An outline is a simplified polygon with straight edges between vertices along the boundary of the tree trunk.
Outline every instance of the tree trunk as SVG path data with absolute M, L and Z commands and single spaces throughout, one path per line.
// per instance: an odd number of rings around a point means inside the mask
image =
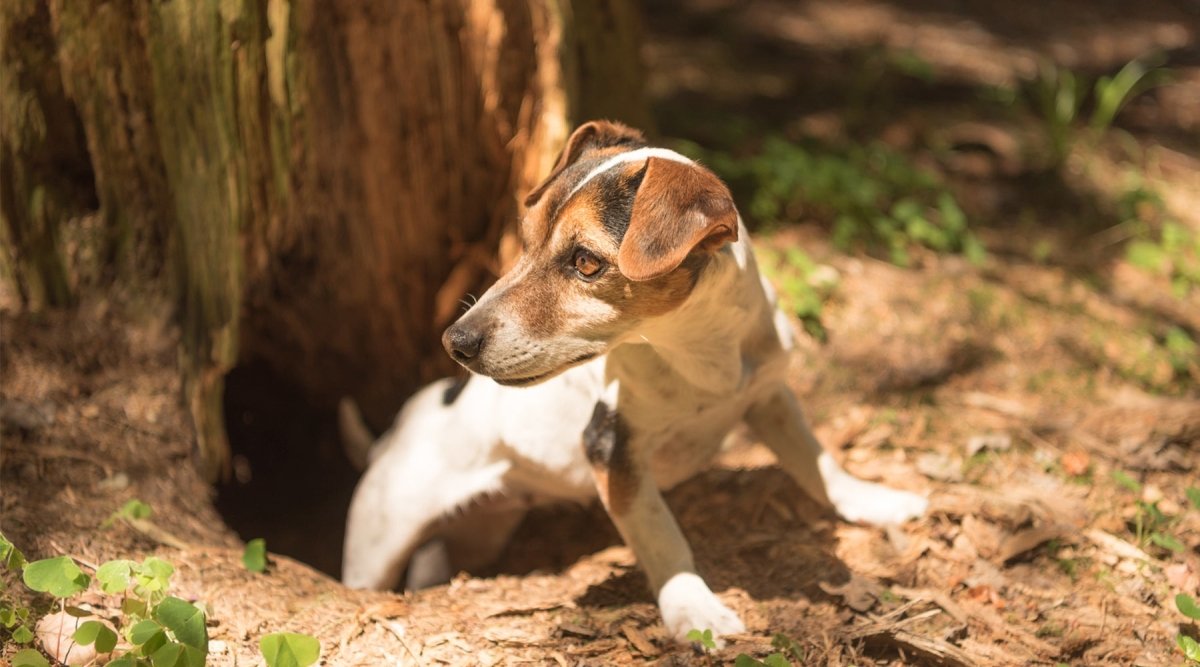
M 369 419 L 382 425 L 415 387 L 451 370 L 438 342 L 441 328 L 456 315 L 462 295 L 480 290 L 499 273 L 498 249 L 516 219 L 520 198 L 548 170 L 573 124 L 590 117 L 611 117 L 646 126 L 637 53 L 637 18 L 628 0 L 572 5 L 561 0 L 197 0 L 190 2 L 115 0 L 52 0 L 50 16 L 64 90 L 80 113 L 116 281 L 157 276 L 168 265 L 178 301 L 185 397 L 195 423 L 202 462 L 210 478 L 229 474 L 229 455 L 221 408 L 224 375 L 237 364 L 262 359 L 319 405 L 330 405 L 343 395 L 355 396 Z
M 48 8 L 41 2 L 0 2 L 0 213 L 4 253 L 0 257 L 26 307 L 64 306 L 73 303 L 77 294 L 68 270 L 69 259 L 62 238 L 65 223 L 95 206 L 83 132 L 73 106 L 63 90 Z

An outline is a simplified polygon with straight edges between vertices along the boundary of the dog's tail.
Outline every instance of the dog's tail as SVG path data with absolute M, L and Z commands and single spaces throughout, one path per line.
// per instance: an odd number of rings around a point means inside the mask
M 339 403 L 338 410 L 338 417 L 341 440 L 344 452 L 353 466 L 360 471 L 365 470 L 369 462 L 369 453 L 376 438 L 365 422 L 355 402 L 350 397 L 343 397 Z

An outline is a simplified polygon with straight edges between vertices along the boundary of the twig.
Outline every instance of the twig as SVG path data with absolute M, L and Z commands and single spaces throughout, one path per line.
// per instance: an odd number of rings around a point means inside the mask
M 621 628 L 622 632 L 635 649 L 646 657 L 653 657 L 661 653 L 657 649 L 639 629 L 630 622 L 625 622 Z
M 82 565 L 94 571 L 100 567 L 96 564 L 78 556 L 67 554 L 69 558 Z M 52 539 L 48 541 L 54 552 L 61 553 L 66 553 L 67 551 L 58 543 Z
M 892 587 L 892 591 L 904 597 L 923 597 L 934 602 L 948 613 L 960 623 L 967 624 L 969 620 L 974 620 L 986 626 L 994 633 L 1013 637 L 1027 647 L 1048 655 L 1058 655 L 1060 649 L 1024 631 L 1011 627 L 989 608 L 978 606 L 971 612 L 966 611 L 962 606 L 952 600 L 944 593 L 921 589 L 907 589 L 900 587 Z
M 898 651 L 906 650 L 935 664 L 947 667 L 974 667 L 979 664 L 963 650 L 943 640 L 926 637 L 895 627 L 876 627 L 855 632 L 854 638 L 860 638 L 869 643 L 884 643 L 893 645 Z
M 966 406 L 990 410 L 1008 416 L 1024 419 L 1028 419 L 1032 417 L 1028 409 L 1019 402 L 994 396 L 980 392 L 967 392 L 961 399 Z
M 190 550 L 194 546 L 177 537 L 153 523 L 144 519 L 128 517 L 122 517 L 122 520 L 133 529 L 154 541 L 160 544 L 182 550 Z
M 910 625 L 917 622 L 943 613 L 942 609 L 936 608 L 927 610 L 924 612 L 898 620 L 891 624 L 891 627 L 895 628 L 899 628 Z
M 1136 546 L 1104 531 L 1097 529 L 1090 529 L 1083 532 L 1083 535 L 1104 551 L 1121 558 L 1144 561 L 1149 563 L 1162 564 L 1159 560 L 1151 556 Z
M 969 617 L 965 611 L 945 593 L 926 589 L 911 589 L 897 586 L 893 586 L 890 590 L 899 595 L 915 601 L 929 601 L 935 604 L 961 624 L 966 624 Z
M 410 655 L 419 667 L 423 667 L 423 664 L 419 657 L 414 653 L 405 640 L 403 629 L 399 624 L 394 621 L 387 619 L 376 617 L 373 619 L 394 635 L 408 654 Z

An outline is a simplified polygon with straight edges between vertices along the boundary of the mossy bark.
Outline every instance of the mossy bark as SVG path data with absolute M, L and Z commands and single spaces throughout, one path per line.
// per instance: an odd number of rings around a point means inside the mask
M 438 344 L 440 329 L 456 314 L 458 299 L 485 286 L 501 270 L 496 251 L 514 224 L 521 196 L 547 171 L 574 123 L 599 115 L 644 124 L 633 2 L 616 0 L 580 9 L 558 0 L 238 0 L 152 1 L 52 0 L 53 27 L 66 91 L 80 112 L 105 225 L 111 230 L 113 264 L 130 257 L 134 275 L 167 267 L 178 297 L 184 383 L 206 472 L 212 479 L 229 473 L 221 403 L 224 375 L 239 362 L 265 360 L 320 406 L 353 395 L 373 422 L 384 424 L 409 392 L 451 368 Z
M 120 281 L 135 289 L 148 289 L 166 270 L 172 218 L 172 203 L 154 120 L 153 108 L 155 93 L 146 46 L 148 23 L 148 5 L 138 0 L 51 0 L 50 6 L 63 87 L 75 106 L 84 131 L 104 229 L 99 252 L 108 282 Z
M 62 85 L 49 10 L 43 2 L 11 0 L 0 4 L 0 209 L 6 245 L 4 256 L 22 301 L 30 308 L 71 305 L 77 294 L 68 267 L 69 259 L 61 237 L 65 222 L 95 206 L 84 132 Z

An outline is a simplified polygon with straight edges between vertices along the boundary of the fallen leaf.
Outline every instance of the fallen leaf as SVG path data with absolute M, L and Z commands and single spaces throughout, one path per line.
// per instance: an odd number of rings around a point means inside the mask
M 1072 476 L 1081 476 L 1086 474 L 1091 466 L 1090 456 L 1085 450 L 1073 450 L 1062 455 L 1060 463 L 1065 473 Z
M 1064 532 L 1064 528 L 1060 525 L 1052 524 L 1035 527 L 1020 531 L 1010 535 L 1000 544 L 997 555 L 998 562 L 1005 563 L 1033 549 L 1050 540 L 1061 536 Z
M 1000 530 L 991 524 L 981 520 L 972 515 L 968 515 L 963 518 L 961 525 L 963 534 L 970 540 L 978 554 L 986 558 L 990 558 L 996 554 L 1000 546 L 1002 535 Z
M 985 602 L 989 600 L 993 590 L 989 585 L 983 584 L 970 587 L 966 590 L 966 595 L 971 599 L 977 602 Z
M 77 617 L 62 611 L 44 616 L 37 624 L 35 632 L 46 653 L 60 663 L 74 667 L 95 662 L 103 664 L 108 653 L 98 654 L 94 645 L 80 645 L 74 641 L 73 636 L 78 627 L 87 621 L 97 621 L 115 632 L 115 628 L 107 621 L 95 616 Z
M 1179 563 L 1170 565 L 1164 568 L 1164 574 L 1169 585 L 1174 589 L 1190 593 L 1194 592 L 1200 588 L 1200 577 L 1185 563 Z
M 593 629 L 580 625 L 572 623 L 561 623 L 559 627 L 560 633 L 590 638 L 597 636 L 597 632 Z
M 849 580 L 842 585 L 833 585 L 826 582 L 818 582 L 819 587 L 828 594 L 841 597 L 846 606 L 858 612 L 866 612 L 874 606 L 884 588 L 880 584 L 870 579 L 851 573 Z
M 1006 602 L 992 586 L 986 584 L 982 584 L 967 589 L 968 596 L 973 600 L 979 603 L 989 604 L 998 609 L 1003 609 L 1007 606 Z
M 626 623 L 622 625 L 622 632 L 636 650 L 648 657 L 652 657 L 658 655 L 659 651 L 639 629 L 631 623 Z

